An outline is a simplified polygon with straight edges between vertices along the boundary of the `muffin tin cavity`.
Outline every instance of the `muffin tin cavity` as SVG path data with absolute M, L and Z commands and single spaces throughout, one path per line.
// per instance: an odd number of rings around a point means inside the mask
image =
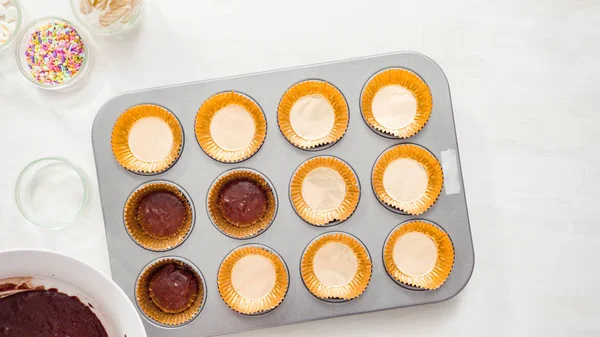
M 122 113 L 114 124 L 111 136 L 111 146 L 114 157 L 121 166 L 134 173 L 149 175 L 161 173 L 173 166 L 179 157 L 183 148 L 183 130 L 177 118 L 168 110 L 160 106 L 151 104 L 141 104 L 129 108 Z
M 207 211 L 211 222 L 224 235 L 237 239 L 247 239 L 255 237 L 268 229 L 274 221 L 278 206 L 277 195 L 271 182 L 262 174 L 257 171 L 249 169 L 232 169 L 220 175 L 209 188 L 207 199 Z
M 286 264 L 279 254 L 270 248 L 262 245 L 245 245 L 235 249 L 226 256 L 219 268 L 217 281 L 219 293 L 222 299 L 232 310 L 241 314 L 253 316 L 267 313 L 277 308 L 285 298 L 289 287 L 289 274 Z
M 157 259 L 149 263 L 140 273 L 135 284 L 135 301 L 144 317 L 153 323 L 165 327 L 180 327 L 188 324 L 200 314 L 206 302 L 207 285 L 203 275 L 197 267 L 189 261 L 179 257 L 170 256 Z
M 449 236 L 443 229 L 429 221 L 421 220 L 411 220 L 398 225 L 388 236 L 384 245 L 383 254 L 384 265 L 389 276 L 401 286 L 414 290 L 435 290 L 444 284 L 451 272 L 454 262 L 455 254 L 453 244 Z
M 343 137 L 347 129 L 349 117 L 347 104 L 343 95 L 336 87 L 326 81 L 316 80 L 306 80 L 293 85 L 284 93 L 278 106 L 277 120 L 281 132 L 292 145 L 305 150 L 322 150 L 333 145 Z
M 443 188 L 443 171 L 440 163 L 432 153 L 423 147 L 413 144 L 400 144 L 391 147 L 381 154 L 373 167 L 371 179 L 373 190 L 380 202 L 394 211 L 416 215 L 422 214 L 434 205 Z
M 372 76 L 364 86 L 361 96 L 361 111 L 364 120 L 373 131 L 386 137 L 399 138 L 408 138 L 419 132 L 425 125 L 429 119 L 432 109 L 432 98 L 429 86 L 415 73 L 405 68 L 387 68 Z
M 295 171 L 290 181 L 289 194 L 292 205 L 297 214 L 306 222 L 315 226 L 331 226 L 339 224 L 349 218 L 357 208 L 360 197 L 360 185 L 355 172 L 347 163 L 338 158 L 327 156 L 317 156 L 303 162 Z
M 304 250 L 300 266 L 302 279 L 307 289 L 316 297 L 325 301 L 340 303 L 352 300 L 360 296 L 366 290 L 372 276 L 372 263 L 368 252 L 363 243 L 354 236 L 341 232 L 330 232 L 315 238 Z
M 231 91 L 216 94 L 212 96 L 203 103 L 199 109 L 195 119 L 195 128 L 196 138 L 200 146 L 207 155 L 216 160 L 227 163 L 236 163 L 247 159 L 255 154 L 260 148 L 265 140 L 267 126 L 264 114 L 261 108 L 253 99 L 246 95 L 238 92 Z
M 145 183 L 134 190 L 128 198 L 123 209 L 123 221 L 127 232 L 133 241 L 143 248 L 148 250 L 157 252 L 171 250 L 182 244 L 188 237 L 193 229 L 195 218 L 194 208 L 190 197 L 185 190 L 176 184 L 166 181 L 156 180 Z

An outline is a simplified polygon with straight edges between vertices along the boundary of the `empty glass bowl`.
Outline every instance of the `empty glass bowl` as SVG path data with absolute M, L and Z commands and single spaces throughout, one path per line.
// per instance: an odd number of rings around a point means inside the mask
M 17 204 L 21 212 L 30 222 L 41 227 L 49 229 L 59 229 L 74 223 L 84 212 L 88 204 L 89 190 L 88 182 L 83 172 L 66 158 L 58 157 L 45 157 L 37 160 L 27 165 L 20 175 L 17 181 L 15 195 Z

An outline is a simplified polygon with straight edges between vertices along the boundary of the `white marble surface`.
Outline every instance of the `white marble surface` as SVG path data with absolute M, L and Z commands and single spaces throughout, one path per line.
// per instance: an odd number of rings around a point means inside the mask
M 16 68 L 11 51 L 0 54 L 0 218 L 0 249 L 21 248 L 45 248 L 71 254 L 110 274 L 90 138 L 91 124 L 97 110 L 109 97 L 124 91 L 402 50 L 415 50 L 430 56 L 442 66 L 450 81 L 477 264 L 471 282 L 459 296 L 445 303 L 355 316 L 245 333 L 238 336 L 457 336 L 481 334 L 487 336 L 599 336 L 600 328 L 595 322 L 600 316 L 600 221 L 597 214 L 600 182 L 599 132 L 600 116 L 597 99 L 600 92 L 600 3 L 595 0 L 522 1 L 518 0 L 492 1 L 473 0 L 451 1 L 337 1 L 149 0 L 144 22 L 135 32 L 119 38 L 94 37 L 96 58 L 89 82 L 82 89 L 68 93 L 41 92 L 25 81 Z M 63 155 L 81 165 L 93 182 L 92 205 L 81 224 L 60 232 L 46 232 L 28 224 L 18 211 L 13 198 L 16 176 L 28 162 L 46 155 Z M 23 0 L 27 21 L 46 15 L 73 17 L 67 0 Z

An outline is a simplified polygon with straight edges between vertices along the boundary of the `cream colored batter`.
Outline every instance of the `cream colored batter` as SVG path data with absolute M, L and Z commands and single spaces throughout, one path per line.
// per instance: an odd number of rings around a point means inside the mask
M 408 232 L 398 238 L 393 248 L 393 260 L 399 270 L 408 275 L 415 277 L 424 275 L 430 272 L 435 266 L 437 259 L 437 248 L 433 240 L 425 234 L 418 232 Z
M 384 127 L 392 129 L 400 129 L 405 127 L 413 121 L 416 115 L 417 109 L 417 101 L 411 91 L 404 87 L 397 85 L 388 85 L 380 89 L 374 96 L 372 104 L 372 112 L 376 121 Z
M 292 107 L 290 113 L 290 123 L 294 132 L 304 139 L 311 140 L 321 139 L 329 134 L 333 128 L 335 119 L 334 109 L 327 99 L 321 95 L 307 95 L 297 100 Z
M 385 170 L 383 177 L 383 184 L 386 191 L 391 198 L 397 201 L 406 202 L 417 200 L 426 192 L 428 184 L 428 177 L 425 168 L 418 162 L 412 159 L 405 158 L 401 158 L 390 163 Z
M 141 161 L 150 162 L 156 162 L 161 160 L 168 156 L 172 149 L 174 137 L 168 124 L 162 119 L 155 117 L 147 117 L 137 120 L 129 131 L 128 140 L 128 145 L 133 155 Z
M 307 205 L 314 210 L 325 211 L 337 208 L 343 201 L 346 195 L 346 185 L 341 175 L 336 171 L 327 167 L 318 167 L 307 174 L 302 183 L 302 196 Z
M 245 149 L 251 142 L 255 133 L 255 124 L 253 119 L 249 112 L 239 105 L 234 104 L 230 104 L 217 111 L 213 117 L 210 124 L 210 132 L 211 136 L 217 145 L 224 150 L 235 151 Z
M 347 245 L 337 242 L 333 242 L 325 245 L 316 252 L 313 263 L 314 272 L 318 280 L 325 285 L 331 287 L 337 287 L 346 285 L 352 281 L 358 269 L 358 261 L 356 256 L 352 250 Z
M 252 300 L 257 300 L 263 298 L 271 292 L 276 283 L 276 272 L 273 263 L 267 258 L 261 255 L 254 254 L 243 257 L 233 266 L 232 270 L 231 279 L 232 285 L 236 292 L 243 297 Z

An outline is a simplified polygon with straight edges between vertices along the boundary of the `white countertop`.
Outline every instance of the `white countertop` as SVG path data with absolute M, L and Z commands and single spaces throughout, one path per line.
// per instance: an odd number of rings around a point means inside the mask
M 0 54 L 0 176 L 0 249 L 23 248 L 45 248 L 66 253 L 86 261 L 106 273 L 110 271 L 90 137 L 92 121 L 99 107 L 110 97 L 125 91 L 410 49 L 430 56 L 443 68 L 450 82 L 476 259 L 473 278 L 460 295 L 444 303 L 348 317 L 245 333 L 237 336 L 459 336 L 481 334 L 488 336 L 600 336 L 600 327 L 595 322 L 600 316 L 600 222 L 597 214 L 600 183 L 600 111 L 597 104 L 600 91 L 600 4 L 597 0 L 555 1 L 392 1 L 248 1 L 149 0 L 143 23 L 134 31 L 122 37 L 94 37 L 95 63 L 87 86 L 69 93 L 43 92 L 31 86 L 18 71 L 11 51 Z M 23 167 L 33 159 L 50 155 L 66 156 L 82 167 L 92 182 L 91 208 L 80 224 L 57 232 L 44 231 L 27 223 L 16 207 L 13 195 L 16 178 Z M 22 0 L 27 21 L 50 14 L 73 19 L 68 1 Z

